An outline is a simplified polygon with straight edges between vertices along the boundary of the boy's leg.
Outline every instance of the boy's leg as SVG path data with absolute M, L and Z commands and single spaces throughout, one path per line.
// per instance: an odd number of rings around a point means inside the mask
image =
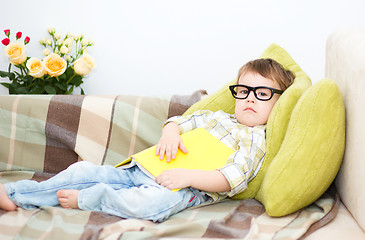
M 18 206 L 26 209 L 41 206 L 54 206 L 59 204 L 58 198 L 56 194 L 59 190 L 66 189 L 74 189 L 79 190 L 90 187 L 101 182 L 107 183 L 108 184 L 120 186 L 120 185 L 129 184 L 127 175 L 124 170 L 117 169 L 111 166 L 103 166 L 95 165 L 85 161 L 78 162 L 51 178 L 42 182 L 38 182 L 31 180 L 23 180 L 13 183 L 8 183 L 4 184 L 7 193 L 10 199 Z
M 78 194 L 78 205 L 81 209 L 93 211 L 102 211 L 107 213 L 125 218 L 136 218 L 157 221 L 161 221 L 165 220 L 170 216 L 184 209 L 201 204 L 209 199 L 205 194 L 197 190 L 191 189 L 181 189 L 180 191 L 174 192 L 166 188 L 161 186 L 147 176 L 136 166 L 130 173 L 130 176 L 133 181 L 133 186 L 127 188 L 123 188 L 119 190 L 113 189 L 110 185 L 102 184 L 98 184 L 90 188 L 81 190 Z
M 11 201 L 7 194 L 5 190 L 5 188 L 3 184 L 0 184 L 0 208 L 7 211 L 12 211 L 16 210 L 17 206 L 15 205 L 13 201 Z

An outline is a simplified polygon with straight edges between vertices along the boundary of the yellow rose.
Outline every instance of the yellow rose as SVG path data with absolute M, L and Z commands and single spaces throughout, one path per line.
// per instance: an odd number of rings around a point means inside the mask
M 5 49 L 5 54 L 9 59 L 12 64 L 17 65 L 24 63 L 26 61 L 27 57 L 25 53 L 25 45 L 22 43 L 18 41 L 17 41 L 9 44 Z
M 44 67 L 48 75 L 53 76 L 51 77 L 56 77 L 64 73 L 66 69 L 67 65 L 66 61 L 57 54 L 55 53 L 51 53 L 51 54 L 47 56 L 43 59 Z
M 85 53 L 78 59 L 74 62 L 74 69 L 76 73 L 82 76 L 89 74 L 91 70 L 95 67 L 95 60 L 89 55 Z
M 40 78 L 43 77 L 46 72 L 43 65 L 43 62 L 37 58 L 33 57 L 27 61 L 26 66 L 29 70 L 29 75 L 30 75 L 36 78 Z

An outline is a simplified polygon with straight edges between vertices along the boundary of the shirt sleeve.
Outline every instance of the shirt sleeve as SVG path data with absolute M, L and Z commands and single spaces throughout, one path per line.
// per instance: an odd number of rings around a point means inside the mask
M 197 128 L 205 127 L 205 124 L 209 121 L 213 114 L 213 112 L 208 110 L 199 110 L 190 115 L 184 116 L 175 116 L 170 118 L 166 121 L 164 125 L 165 125 L 170 122 L 174 122 L 179 126 L 181 133 L 187 132 Z
M 238 150 L 231 155 L 228 159 L 226 165 L 219 170 L 226 178 L 229 183 L 231 187 L 231 192 L 224 193 L 231 197 L 246 190 L 248 182 L 254 177 L 255 177 L 258 171 L 262 164 L 265 154 L 265 147 L 266 143 L 265 134 L 265 129 L 263 126 L 249 127 L 244 126 L 237 134 L 238 146 Z

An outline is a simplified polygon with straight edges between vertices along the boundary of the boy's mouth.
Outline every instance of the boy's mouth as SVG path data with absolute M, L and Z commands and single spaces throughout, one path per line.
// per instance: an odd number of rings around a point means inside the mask
M 245 111 L 251 111 L 256 113 L 256 111 L 252 108 L 248 107 L 243 110 Z

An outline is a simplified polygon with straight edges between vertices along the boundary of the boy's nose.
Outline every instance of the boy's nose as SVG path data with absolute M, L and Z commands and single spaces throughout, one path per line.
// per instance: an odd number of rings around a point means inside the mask
M 251 91 L 248 96 L 247 95 L 246 101 L 250 101 L 253 102 L 257 99 L 256 98 L 253 91 Z

